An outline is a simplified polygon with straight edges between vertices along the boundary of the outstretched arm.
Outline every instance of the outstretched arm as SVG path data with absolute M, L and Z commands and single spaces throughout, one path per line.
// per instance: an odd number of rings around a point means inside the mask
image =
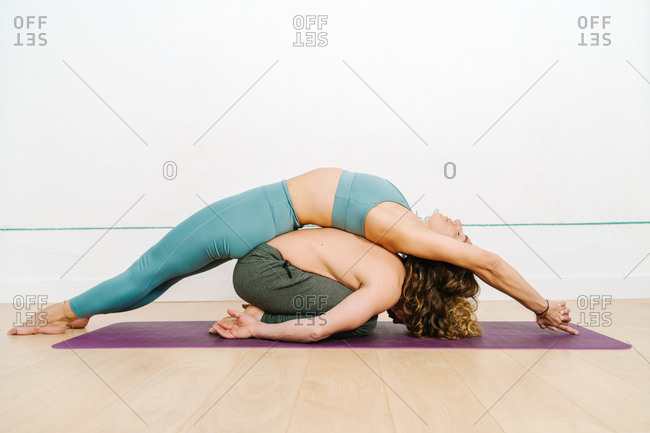
M 255 318 L 243 313 L 229 309 L 228 313 L 239 320 L 234 325 L 220 321 L 215 329 L 224 338 L 246 338 L 250 337 L 295 342 L 315 342 L 340 332 L 354 329 L 360 326 L 373 316 L 382 312 L 396 303 L 399 297 L 399 292 L 379 286 L 365 286 L 352 293 L 336 306 L 327 312 L 312 319 L 303 318 L 275 324 L 261 322 Z
M 511 297 L 533 312 L 540 313 L 547 308 L 547 300 L 543 297 L 510 265 L 496 254 L 467 243 L 439 234 L 409 220 L 404 220 L 395 224 L 381 235 L 375 234 L 381 244 L 390 250 L 404 253 L 431 260 L 443 261 L 463 267 L 472 271 L 483 281 Z M 564 302 L 556 301 L 548 301 L 549 308 L 543 316 L 536 319 L 541 328 L 548 328 L 556 331 L 560 329 L 576 335 L 578 331 L 568 326 L 570 321 L 569 310 Z
M 579 331 L 568 326 L 571 319 L 569 315 L 570 310 L 563 301 L 546 300 L 511 266 L 505 261 L 494 254 L 494 261 L 487 272 L 483 272 L 483 274 L 476 273 L 483 281 L 492 286 L 507 294 L 532 311 L 536 313 L 536 320 L 541 329 L 548 328 L 554 331 L 562 330 L 572 334 L 577 335 Z M 539 317 L 538 313 L 546 312 Z
M 307 313 L 295 312 L 284 314 L 279 314 L 266 312 L 256 306 L 248 304 L 241 304 L 244 309 L 244 313 L 255 318 L 259 322 L 274 324 L 300 319 L 297 323 L 312 323 L 317 320 L 321 320 L 320 316 L 335 305 L 328 305 L 323 309 L 316 305 L 313 312 Z M 336 333 L 330 336 L 330 338 L 342 339 L 345 338 L 367 336 L 376 328 L 377 324 L 378 315 L 374 315 L 362 325 L 352 330 L 342 331 Z M 229 315 L 220 320 L 226 323 L 237 323 L 239 319 L 235 316 Z M 214 334 L 218 333 L 215 328 L 219 327 L 218 322 L 215 322 L 208 332 Z M 337 301 L 337 304 L 341 302 L 343 298 Z

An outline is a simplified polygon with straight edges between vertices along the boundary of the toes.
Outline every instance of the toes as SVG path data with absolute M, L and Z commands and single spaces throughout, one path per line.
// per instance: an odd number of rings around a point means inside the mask
M 9 335 L 28 335 L 36 333 L 33 327 L 16 327 L 10 330 L 11 334 Z
M 64 326 L 48 326 L 43 328 L 36 326 L 34 327 L 24 326 L 14 328 L 9 331 L 9 335 L 26 335 L 41 334 L 64 334 L 67 328 Z

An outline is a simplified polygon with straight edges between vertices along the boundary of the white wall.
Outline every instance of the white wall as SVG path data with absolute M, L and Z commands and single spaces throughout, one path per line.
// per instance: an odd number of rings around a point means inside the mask
M 52 301 L 67 298 L 123 271 L 172 227 L 204 206 L 197 194 L 209 203 L 231 194 L 322 166 L 335 166 L 382 175 L 394 182 L 411 202 L 421 217 L 437 209 L 462 220 L 473 242 L 502 256 L 547 297 L 571 299 L 583 294 L 607 294 L 617 298 L 649 296 L 650 256 L 650 181 L 650 3 L 643 1 L 314 2 L 116 1 L 4 2 L 0 6 L 0 302 L 9 302 L 17 294 L 47 294 Z M 230 282 L 231 264 L 179 282 L 161 300 L 237 299 Z M 295 47 L 294 15 L 327 15 L 326 47 Z M 15 29 L 14 17 L 47 16 L 43 29 Z M 579 29 L 579 16 L 611 17 L 605 28 Z M 14 46 L 18 32 L 24 42 L 30 32 L 45 33 L 46 46 Z M 589 43 L 592 31 L 612 41 L 608 46 L 579 46 L 582 32 Z M 166 180 L 161 173 L 164 161 L 175 161 L 179 171 L 175 180 Z M 447 161 L 456 164 L 456 178 L 447 180 L 442 169 Z M 497 290 L 483 286 L 482 299 L 504 298 Z M 604 223 L 591 225 L 542 225 L 538 223 Z

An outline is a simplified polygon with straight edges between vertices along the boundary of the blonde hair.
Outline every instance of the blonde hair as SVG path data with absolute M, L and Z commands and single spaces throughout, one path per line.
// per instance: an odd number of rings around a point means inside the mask
M 476 296 L 479 291 L 479 286 L 474 275 L 470 270 L 445 262 L 422 259 L 404 254 L 402 258 L 406 273 L 402 293 L 402 307 L 404 314 L 403 322 L 412 336 L 421 338 L 426 337 L 433 337 L 447 339 L 456 339 L 483 335 L 481 327 L 474 313 L 477 308 Z

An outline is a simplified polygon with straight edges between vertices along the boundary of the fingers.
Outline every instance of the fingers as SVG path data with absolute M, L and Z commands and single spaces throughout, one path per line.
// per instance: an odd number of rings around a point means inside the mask
M 579 331 L 576 329 L 569 326 L 571 321 L 570 310 L 566 305 L 566 301 L 552 301 L 558 303 L 550 310 L 554 310 L 553 312 L 549 311 L 550 314 L 546 314 L 542 318 L 538 318 L 538 324 L 541 329 L 549 329 L 557 333 L 561 330 L 574 335 L 578 335 Z
M 242 313 L 236 310 L 232 309 L 227 309 L 228 314 L 232 316 L 233 317 L 239 318 L 239 317 Z
M 563 325 L 559 328 L 573 335 L 578 335 L 579 333 L 580 332 L 576 329 L 572 328 L 567 325 Z
M 557 333 L 560 330 L 564 331 L 573 335 L 578 335 L 579 331 L 576 329 L 571 327 L 567 324 L 563 324 L 556 326 L 555 326 L 548 324 L 538 323 L 538 324 L 542 329 L 547 328 Z
M 219 326 L 220 327 L 224 329 L 231 330 L 233 326 L 233 324 L 229 323 L 221 322 L 223 321 L 218 321 L 217 323 L 218 327 L 214 329 L 217 329 L 217 331 Z
M 239 319 L 236 318 L 229 315 L 227 316 L 226 316 L 219 321 L 220 322 L 232 324 L 233 323 L 237 323 Z
M 220 327 L 217 327 L 215 330 L 221 337 L 230 339 L 234 338 L 234 337 L 231 332 L 227 331 Z
M 221 326 L 219 322 L 217 322 L 214 326 L 210 328 L 208 332 L 212 334 L 217 334 L 224 338 L 230 338 L 228 339 L 236 338 L 231 329 L 225 329 Z
M 209 333 L 213 334 L 217 334 L 217 329 L 220 328 L 219 322 L 215 322 L 212 326 L 208 331 Z
M 556 329 L 560 326 L 567 324 L 572 320 L 570 316 L 570 308 L 566 307 L 566 301 L 553 301 L 558 303 L 551 310 L 555 310 L 556 312 L 549 311 L 544 317 L 546 319 L 550 321 L 555 325 Z M 559 318 L 554 315 L 559 314 Z M 557 310 L 554 309 L 557 308 Z

